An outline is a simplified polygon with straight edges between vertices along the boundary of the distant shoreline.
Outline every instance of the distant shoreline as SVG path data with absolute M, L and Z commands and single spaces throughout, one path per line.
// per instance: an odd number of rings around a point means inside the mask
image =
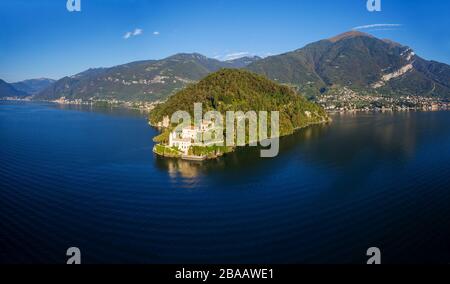
M 104 106 L 117 107 L 121 107 L 129 109 L 138 110 L 146 112 L 150 112 L 155 106 L 162 102 L 138 102 L 118 101 L 114 101 L 114 102 L 102 100 L 95 101 L 93 100 L 89 101 L 77 100 L 73 101 L 65 100 L 35 100 L 29 97 L 25 98 L 7 97 L 5 98 L 0 98 L 0 101 L 7 101 L 30 102 L 37 102 L 52 103 L 60 105 L 75 105 L 82 106 L 80 105 L 89 106 Z
M 102 106 L 121 107 L 129 109 L 137 110 L 149 113 L 159 104 L 164 102 L 140 102 L 118 101 L 107 101 L 103 100 L 93 101 L 95 100 L 89 101 L 77 100 L 73 101 L 65 100 L 34 100 L 30 97 L 23 98 L 11 97 L 0 98 L 0 101 L 36 102 L 54 103 L 61 105 L 75 105 L 98 106 Z M 442 111 L 450 111 L 450 102 L 440 100 L 435 102 L 437 105 L 433 106 L 432 104 L 423 106 L 409 107 L 391 107 L 373 108 L 369 109 L 365 108 L 361 108 L 337 110 L 324 109 L 329 114 L 359 113 L 375 113 L 398 112 L 421 111 L 427 112 Z M 158 127 L 155 125 L 149 124 L 153 127 Z

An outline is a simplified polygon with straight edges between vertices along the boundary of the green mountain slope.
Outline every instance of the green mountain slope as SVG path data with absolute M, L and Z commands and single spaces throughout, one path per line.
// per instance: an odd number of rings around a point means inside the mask
M 440 63 L 423 59 L 416 55 L 410 48 L 391 41 L 378 39 L 368 34 L 353 31 L 313 43 L 294 51 L 262 59 L 258 57 L 246 57 L 228 61 L 221 61 L 198 54 L 179 54 L 160 60 L 140 61 L 108 68 L 91 69 L 73 76 L 62 78 L 35 96 L 36 99 L 54 100 L 63 97 L 67 99 L 141 101 L 159 101 L 164 100 L 181 89 L 222 68 L 244 68 L 267 77 L 276 82 L 294 86 L 305 96 L 312 96 L 332 90 L 348 89 L 363 94 L 386 95 L 393 96 L 408 95 L 450 97 L 450 66 Z
M 34 97 L 37 99 L 57 99 L 64 97 L 67 99 L 81 99 L 85 100 L 94 99 L 116 99 L 126 101 L 152 101 L 163 100 L 176 91 L 183 88 L 188 84 L 199 80 L 203 78 L 207 75 L 224 67 L 243 67 L 243 61 L 236 61 L 224 62 L 217 60 L 208 58 L 202 55 L 194 53 L 195 54 L 179 54 L 160 60 L 140 61 L 108 68 L 91 69 L 71 77 L 64 77 Z M 248 63 L 255 61 L 251 60 Z
M 266 76 L 280 83 L 291 84 L 310 94 L 316 94 L 320 91 L 325 91 L 327 87 L 336 85 L 349 88 L 355 91 L 363 90 L 367 92 L 390 95 L 413 95 L 450 97 L 450 66 L 440 63 L 425 60 L 416 55 L 410 48 L 388 40 L 381 40 L 367 34 L 359 32 L 348 32 L 332 38 L 313 43 L 295 51 L 260 60 L 247 66 L 249 70 Z
M 280 85 L 262 76 L 244 70 L 230 69 L 223 69 L 219 71 L 211 74 L 199 82 L 191 85 L 169 98 L 167 102 L 159 105 L 150 113 L 150 122 L 155 125 L 163 120 L 164 116 L 170 116 L 175 112 L 179 110 L 187 111 L 193 115 L 194 103 L 202 103 L 204 112 L 212 110 L 220 111 L 224 116 L 226 111 L 280 111 L 280 134 L 283 135 L 291 134 L 294 130 L 315 123 L 324 122 L 328 120 L 328 116 L 321 107 L 313 103 L 309 102 L 302 96 L 298 94 L 289 87 Z

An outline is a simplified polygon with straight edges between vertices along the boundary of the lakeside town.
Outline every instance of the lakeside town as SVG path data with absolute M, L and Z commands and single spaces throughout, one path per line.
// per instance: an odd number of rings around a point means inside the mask
M 80 99 L 69 99 L 62 97 L 56 100 L 50 100 L 46 102 L 49 102 L 64 105 L 75 105 L 98 106 L 123 107 L 133 109 L 137 109 L 141 111 L 148 112 L 154 109 L 156 105 L 163 103 L 163 101 L 143 102 L 140 101 L 138 102 L 123 101 L 115 99 L 103 99 L 99 100 L 93 99 L 86 100 Z M 21 101 L 28 102 L 35 101 L 31 95 L 27 97 L 8 97 L 0 98 L 0 100 L 9 101 Z
M 366 94 L 362 95 L 345 87 L 335 92 L 320 95 L 316 97 L 314 101 L 323 107 L 328 112 L 345 112 L 368 111 L 405 111 L 414 110 L 429 111 L 450 110 L 450 100 L 448 99 L 408 95 L 410 96 L 385 96 L 378 94 Z
M 58 104 L 77 105 L 85 105 L 108 106 L 117 106 L 140 110 L 141 111 L 149 112 L 154 109 L 156 105 L 163 103 L 162 101 L 155 101 L 151 102 L 139 101 L 135 102 L 125 101 L 114 99 L 103 99 L 99 100 L 95 99 L 84 100 L 80 99 L 69 99 L 62 97 L 59 99 L 51 101 Z
M 382 111 L 431 111 L 450 110 L 450 100 L 448 99 L 418 96 L 405 96 L 393 97 L 376 94 L 366 94 L 362 95 L 348 88 L 344 88 L 337 92 L 322 94 L 312 100 L 323 107 L 327 112 L 332 113 L 358 112 L 371 111 L 377 112 Z M 113 106 L 133 109 L 137 109 L 141 111 L 148 112 L 152 111 L 157 105 L 164 103 L 164 101 L 158 101 L 146 102 L 142 101 L 136 102 L 125 101 L 114 99 L 100 99 L 102 100 L 92 99 L 87 100 L 79 99 L 70 99 L 62 97 L 58 99 L 49 101 L 55 103 L 65 105 Z M 0 99 L 7 101 L 33 101 L 32 96 L 23 98 L 13 97 L 7 97 Z

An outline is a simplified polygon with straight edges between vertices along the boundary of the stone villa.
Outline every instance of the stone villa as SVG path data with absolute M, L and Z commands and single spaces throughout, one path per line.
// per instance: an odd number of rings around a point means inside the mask
M 169 147 L 175 147 L 182 151 L 184 155 L 188 155 L 188 152 L 191 146 L 199 146 L 206 147 L 204 146 L 223 145 L 224 141 L 222 136 L 217 138 L 217 134 L 220 130 L 216 127 L 214 123 L 209 121 L 201 121 L 200 125 L 191 126 L 187 126 L 183 128 L 181 132 L 171 132 L 169 136 Z M 203 141 L 208 138 L 206 138 L 205 134 L 210 133 L 208 141 Z

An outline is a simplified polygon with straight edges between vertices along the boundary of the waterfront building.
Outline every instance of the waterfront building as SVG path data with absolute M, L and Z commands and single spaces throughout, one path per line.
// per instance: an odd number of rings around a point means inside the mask
M 182 128 L 181 132 L 174 131 L 170 133 L 169 138 L 169 147 L 173 147 L 177 148 L 182 151 L 187 156 L 191 146 L 204 146 L 223 145 L 224 141 L 223 139 L 223 135 L 218 135 L 218 132 L 223 130 L 216 127 L 216 125 L 212 122 L 203 120 L 199 124 L 194 126 L 190 125 Z M 207 132 L 209 135 L 207 141 L 205 141 Z

